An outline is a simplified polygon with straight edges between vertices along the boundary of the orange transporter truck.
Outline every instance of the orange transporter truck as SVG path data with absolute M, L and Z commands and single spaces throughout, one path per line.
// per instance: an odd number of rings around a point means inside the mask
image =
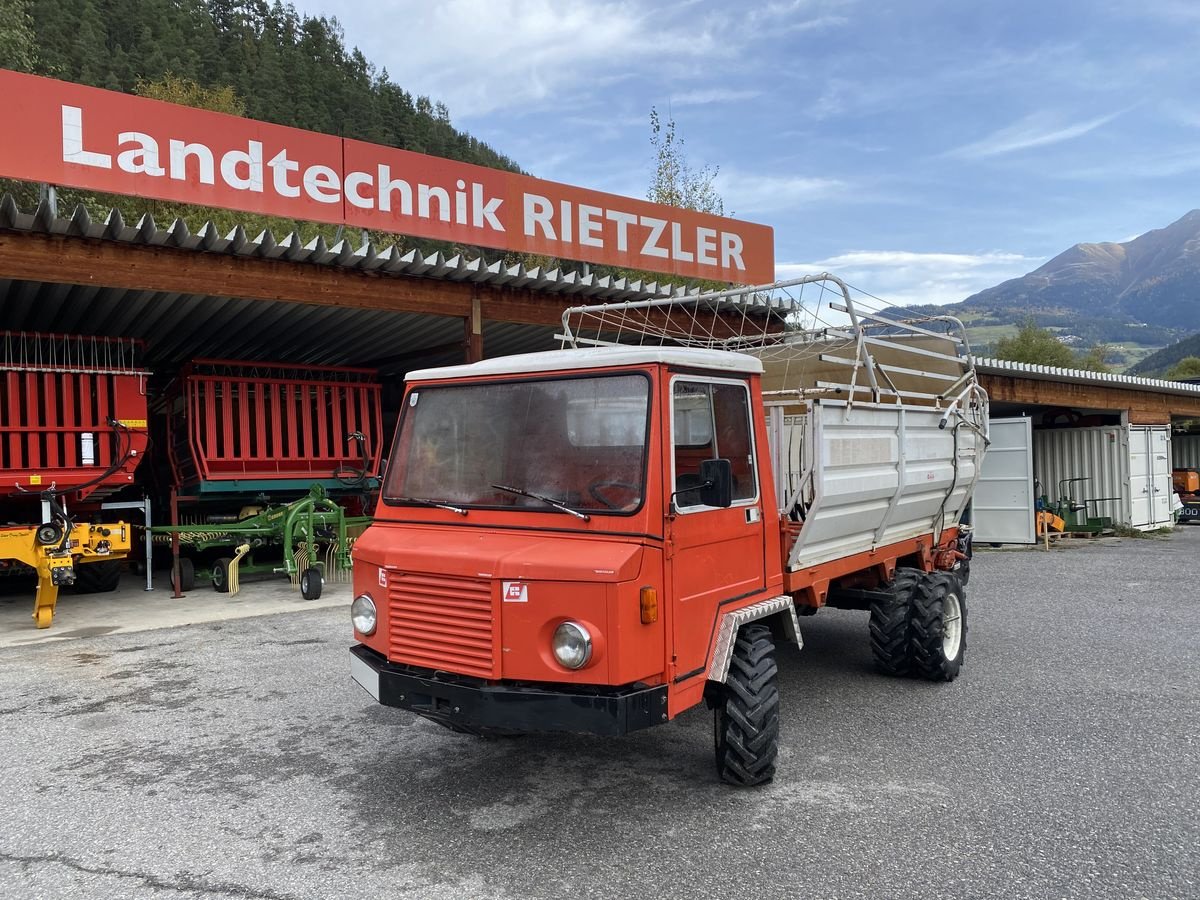
M 381 703 L 410 710 L 453 730 L 480 735 L 556 731 L 618 735 L 666 722 L 704 701 L 716 712 L 716 764 L 721 779 L 739 785 L 763 784 L 774 776 L 779 730 L 775 640 L 801 641 L 798 618 L 825 606 L 869 610 L 871 651 L 883 673 L 949 681 L 958 675 L 965 648 L 969 529 L 958 522 L 975 484 L 987 438 L 987 407 L 960 323 L 948 318 L 901 323 L 856 309 L 842 281 L 825 274 L 764 287 L 689 298 L 575 308 L 564 314 L 564 349 L 411 373 L 375 522 L 354 547 L 352 678 Z

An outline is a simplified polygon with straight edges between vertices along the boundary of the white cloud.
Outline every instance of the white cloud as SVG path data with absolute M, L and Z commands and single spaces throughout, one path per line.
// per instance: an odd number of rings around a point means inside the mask
M 999 130 L 979 140 L 946 152 L 946 156 L 971 159 L 995 156 L 1032 148 L 1051 145 L 1079 137 L 1104 125 L 1121 115 L 1123 111 L 1114 113 L 1075 123 L 1065 123 L 1046 113 L 1035 113 L 1005 128 Z
M 1124 156 L 1111 162 L 1089 167 L 1073 167 L 1063 170 L 1060 174 L 1063 178 L 1108 182 L 1118 179 L 1124 183 L 1129 183 L 1134 179 L 1155 179 L 1176 177 L 1188 174 L 1200 169 L 1200 146 L 1183 146 L 1163 153 L 1138 153 Z
M 801 202 L 808 202 L 829 197 L 842 192 L 848 185 L 837 179 L 788 175 L 762 175 L 722 168 L 714 180 L 714 186 L 723 199 L 726 210 L 740 216 L 763 213 L 787 208 Z
M 854 250 L 809 263 L 781 263 L 776 265 L 776 277 L 782 279 L 808 274 L 829 271 L 858 288 L 880 298 L 890 305 L 945 304 L 961 301 L 972 294 L 1011 278 L 1018 277 L 1037 267 L 1044 260 L 1013 253 L 996 251 L 974 254 L 889 250 L 875 251 Z
M 734 53 L 737 49 L 712 28 L 708 18 L 685 16 L 673 21 L 671 9 L 619 0 L 579 0 L 570 4 L 549 0 L 444 0 L 427 4 L 380 3 L 341 12 L 342 19 L 355 26 L 349 42 L 358 43 L 372 61 L 387 68 L 392 79 L 409 90 L 445 102 L 455 118 L 477 116 L 503 109 L 522 110 L 552 98 L 558 101 L 578 90 L 592 91 L 627 77 L 633 68 L 653 70 L 662 75 L 684 64 Z
M 712 88 L 689 91 L 671 96 L 671 105 L 676 106 L 697 106 L 712 103 L 737 102 L 755 98 L 761 96 L 762 92 L 758 90 L 737 90 L 725 88 Z

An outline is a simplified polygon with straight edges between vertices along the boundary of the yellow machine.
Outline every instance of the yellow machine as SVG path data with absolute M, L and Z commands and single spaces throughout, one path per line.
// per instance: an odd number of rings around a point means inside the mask
M 1039 537 L 1048 532 L 1055 532 L 1062 533 L 1065 529 L 1065 522 L 1063 518 L 1047 510 L 1039 510 L 1036 514 L 1036 534 Z
M 75 566 L 124 559 L 130 551 L 132 538 L 130 526 L 125 521 L 109 524 L 70 524 L 69 530 L 58 523 L 0 528 L 0 561 L 11 560 L 34 569 L 38 579 L 33 615 L 37 628 L 47 628 L 51 625 L 60 586 L 74 584 Z

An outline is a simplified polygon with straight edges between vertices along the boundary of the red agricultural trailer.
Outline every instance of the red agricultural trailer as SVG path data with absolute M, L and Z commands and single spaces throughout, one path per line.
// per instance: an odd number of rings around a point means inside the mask
M 74 516 L 85 513 L 94 520 L 101 501 L 130 484 L 147 447 L 147 371 L 140 367 L 141 344 L 128 339 L 5 331 L 0 350 L 0 520 L 19 523 L 0 527 L 0 571 L 31 567 L 39 577 L 33 617 L 38 627 L 50 626 L 60 586 L 74 584 L 86 590 L 113 590 L 119 581 L 120 562 L 131 549 L 130 527 L 123 522 L 78 524 Z
M 188 590 L 194 577 L 194 560 L 180 556 L 180 543 L 186 544 L 194 554 L 225 547 L 229 554 L 212 561 L 213 586 L 220 591 L 236 590 L 238 566 L 245 556 L 264 546 L 285 544 L 284 528 L 274 529 L 276 504 L 306 504 L 314 496 L 324 515 L 333 511 L 326 497 L 339 497 L 358 514 L 365 511 L 361 496 L 373 490 L 380 464 L 382 437 L 381 388 L 376 370 L 204 359 L 190 362 L 168 392 L 166 438 L 172 480 L 170 526 L 155 532 L 171 534 L 179 590 Z M 315 564 L 315 546 L 322 536 L 300 529 L 304 547 L 285 546 L 282 568 L 295 580 Z M 325 540 L 328 561 L 345 552 L 345 567 L 349 566 L 348 548 Z M 241 571 L 273 568 L 247 558 Z M 270 534 L 262 533 L 253 522 L 268 521 Z

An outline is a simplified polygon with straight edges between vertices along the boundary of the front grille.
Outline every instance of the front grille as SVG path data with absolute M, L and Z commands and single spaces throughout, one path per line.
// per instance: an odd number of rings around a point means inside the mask
M 388 572 L 389 645 L 388 658 L 395 662 L 493 679 L 497 677 L 495 644 L 493 632 L 494 613 L 491 584 L 489 580 L 419 573 Z

